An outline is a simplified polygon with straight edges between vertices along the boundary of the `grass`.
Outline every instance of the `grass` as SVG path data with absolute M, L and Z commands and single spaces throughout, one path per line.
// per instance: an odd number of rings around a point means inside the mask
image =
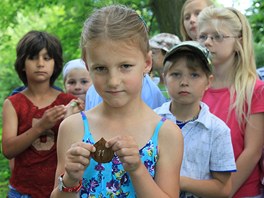
M 8 161 L 3 155 L 1 150 L 0 155 L 0 198 L 5 198 L 7 194 L 8 190 L 8 185 L 9 181 L 10 173 Z M 2 131 L 0 128 L 0 145 L 2 145 L 2 140 L 1 142 L 2 136 Z
M 6 197 L 7 192 L 8 190 L 8 186 L 10 174 L 9 168 L 8 161 L 2 154 L 1 152 L 0 157 L 0 168 L 1 166 L 0 171 L 0 198 L 2 198 Z

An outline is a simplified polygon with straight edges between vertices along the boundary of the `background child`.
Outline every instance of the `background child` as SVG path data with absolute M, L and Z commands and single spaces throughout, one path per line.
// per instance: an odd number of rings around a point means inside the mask
M 175 45 L 179 44 L 181 42 L 179 38 L 176 35 L 168 33 L 161 33 L 152 37 L 149 41 L 150 46 L 152 53 L 152 65 L 151 76 L 154 82 L 158 85 L 164 96 L 168 99 L 169 97 L 166 89 L 164 84 L 163 73 L 163 62 L 165 54 Z
M 148 42 L 148 33 L 143 20 L 135 11 L 120 5 L 113 5 L 96 10 L 85 22 L 82 34 L 81 42 L 83 58 L 88 66 L 93 83 L 99 95 L 103 98 L 103 102 L 92 109 L 81 114 L 71 116 L 62 123 L 60 127 L 58 142 L 58 165 L 56 175 L 59 180 L 56 185 L 51 197 L 136 197 L 140 198 L 155 197 L 177 197 L 179 193 L 179 175 L 182 157 L 182 138 L 179 128 L 170 121 L 165 121 L 143 102 L 141 95 L 143 76 L 150 71 L 152 60 Z M 104 146 L 116 153 L 109 163 L 99 163 L 90 157 L 90 153 L 94 153 L 96 149 L 93 144 L 103 137 L 108 142 Z M 80 195 L 75 192 L 81 188 Z M 69 193 L 70 189 L 76 193 Z
M 92 84 L 90 76 L 88 71 L 83 60 L 81 59 L 75 59 L 66 63 L 63 69 L 63 76 L 64 86 L 67 93 L 70 93 L 79 98 L 85 101 L 85 96 L 87 91 L 91 85 Z
M 264 136 L 264 83 L 258 79 L 256 68 L 251 29 L 249 24 L 245 16 L 235 9 L 231 8 L 219 8 L 207 7 L 199 15 L 198 19 L 199 35 L 198 40 L 206 46 L 212 54 L 212 61 L 215 67 L 214 74 L 214 78 L 211 88 L 206 91 L 203 100 L 210 108 L 211 112 L 226 122 L 231 130 L 232 141 L 237 167 L 237 172 L 233 174 L 232 179 L 233 187 L 231 197 L 261 197 L 260 192 L 260 169 L 259 162 L 262 152 Z
M 185 41 L 170 50 L 166 55 L 164 61 L 164 78 L 171 100 L 155 110 L 161 116 L 171 120 L 179 126 L 182 130 L 184 141 L 184 152 L 181 173 L 180 183 L 181 193 L 180 197 L 227 197 L 231 191 L 231 172 L 236 170 L 235 162 L 231 140 L 230 130 L 222 120 L 211 114 L 207 105 L 200 101 L 205 91 L 210 85 L 213 77 L 211 73 L 212 66 L 209 57 L 209 51 L 197 42 L 193 41 Z
M 180 26 L 180 31 L 183 41 L 192 40 L 197 40 L 197 18 L 200 12 L 206 7 L 207 7 L 214 4 L 213 3 L 211 0 L 186 0 L 182 7 L 181 11 Z
M 60 92 L 52 87 L 52 86 L 62 70 L 62 49 L 59 40 L 53 36 L 45 32 L 37 31 L 29 31 L 19 42 L 16 49 L 17 55 L 15 67 L 19 77 L 26 87 L 23 91 L 7 98 L 4 102 L 3 107 L 3 120 L 2 143 L 3 154 L 9 159 L 14 159 L 14 167 L 11 167 L 10 189 L 8 197 L 18 197 L 22 196 L 38 198 L 49 197 L 53 187 L 57 160 L 56 151 L 56 144 L 58 127 L 62 119 L 75 111 L 70 105 L 64 106 L 71 101 L 76 101 L 74 96 Z

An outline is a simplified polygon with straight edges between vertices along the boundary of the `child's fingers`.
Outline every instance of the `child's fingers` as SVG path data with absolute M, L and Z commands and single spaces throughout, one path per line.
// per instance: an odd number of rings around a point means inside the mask
M 134 139 L 130 136 L 117 136 L 113 138 L 111 138 L 111 139 L 107 141 L 105 146 L 108 148 L 110 148 L 111 147 L 114 152 L 115 150 L 115 152 L 123 148 L 136 148 L 138 147 Z
M 75 156 L 82 156 L 87 158 L 89 157 L 91 152 L 95 152 L 95 147 L 93 145 L 82 142 L 79 142 L 72 144 L 71 148 L 68 151 L 70 155 Z

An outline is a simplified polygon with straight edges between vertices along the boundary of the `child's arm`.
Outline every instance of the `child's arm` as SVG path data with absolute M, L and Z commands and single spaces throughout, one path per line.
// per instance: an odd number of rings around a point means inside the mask
M 74 99 L 69 102 L 66 106 L 66 110 L 67 110 L 64 118 L 70 117 L 69 116 L 84 110 L 85 105 L 83 100 L 82 100 L 78 98 L 76 99 Z
M 198 180 L 187 177 L 185 177 L 181 176 L 180 181 L 181 192 L 182 191 L 184 191 L 189 192 L 196 195 L 196 196 L 203 197 L 211 198 L 224 197 L 229 197 L 231 190 L 232 185 L 231 184 L 231 172 L 212 172 L 212 179 L 204 180 Z
M 142 163 L 140 159 L 138 146 L 132 137 L 124 136 L 120 136 L 113 138 L 106 143 L 107 148 L 112 146 L 112 148 L 118 156 L 123 164 L 125 170 L 129 172 L 131 178 L 138 198 L 169 197 L 179 197 L 179 180 L 180 168 L 182 159 L 183 147 L 183 141 L 181 133 L 179 128 L 173 123 L 167 120 L 162 127 L 160 132 L 159 139 L 159 157 L 156 169 L 155 179 L 153 179 L 146 168 Z
M 12 159 L 25 150 L 40 136 L 47 130 L 53 127 L 59 120 L 63 119 L 64 115 L 66 111 L 64 105 L 60 105 L 47 110 L 44 114 L 42 118 L 36 122 L 33 126 L 22 134 L 17 136 L 18 128 L 18 118 L 15 110 L 13 106 L 10 101 L 6 99 L 3 105 L 3 120 L 2 143 L 3 153 L 8 159 Z
M 259 161 L 261 157 L 262 153 L 263 144 L 264 136 L 263 129 L 264 131 L 264 113 L 260 113 L 258 114 L 254 114 L 250 116 L 245 132 L 244 141 L 245 146 L 244 149 L 236 161 L 237 168 L 237 172 L 233 174 L 232 179 L 232 191 L 231 195 L 234 195 L 235 193 L 248 178 Z
M 53 191 L 50 198 L 60 198 L 58 197 L 66 198 L 70 198 L 79 197 L 79 193 L 60 192 L 58 188 L 58 180 L 59 176 L 63 174 L 63 182 L 66 187 L 73 187 L 78 186 L 82 178 L 84 171 L 90 162 L 89 157 L 90 159 L 90 152 L 96 151 L 93 145 L 81 142 L 80 141 L 83 135 L 83 130 L 76 131 L 76 125 L 72 126 L 76 123 L 69 118 L 61 123 L 59 130 L 57 145 L 57 152 L 58 160 L 56 173 L 55 178 L 55 182 Z

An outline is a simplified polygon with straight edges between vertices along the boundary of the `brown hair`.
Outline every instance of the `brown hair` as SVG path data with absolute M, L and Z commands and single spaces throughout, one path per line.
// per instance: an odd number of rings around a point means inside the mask
M 148 31 L 146 25 L 144 21 L 134 10 L 122 5 L 111 5 L 97 10 L 86 20 L 84 24 L 83 29 L 81 36 L 81 43 L 80 43 L 82 51 L 82 57 L 87 64 L 86 55 L 86 48 L 90 45 L 92 41 L 101 40 L 99 39 L 105 38 L 113 40 L 127 40 L 128 42 L 132 42 L 137 43 L 144 54 L 148 53 L 149 49 L 149 44 Z
M 193 52 L 189 51 L 181 51 L 181 53 L 174 54 L 171 58 L 170 56 L 169 59 L 164 63 L 164 67 L 163 72 L 164 70 L 164 75 L 165 77 L 168 72 L 178 60 L 184 58 L 186 62 L 187 67 L 196 70 L 194 69 L 198 67 L 202 69 L 202 70 L 206 75 L 208 77 L 213 73 L 208 69 L 207 64 L 201 57 L 197 55 Z
M 60 41 L 54 36 L 46 32 L 40 31 L 30 31 L 22 37 L 20 41 L 18 43 L 16 49 L 16 54 L 15 69 L 19 77 L 23 83 L 23 84 L 27 86 L 28 82 L 27 81 L 27 77 L 25 71 L 24 72 L 26 58 L 32 58 L 39 53 L 42 49 L 46 48 L 47 52 L 50 57 L 54 59 L 55 64 L 53 73 L 50 79 L 50 85 L 53 85 L 55 81 L 61 73 L 63 65 L 62 47 Z

